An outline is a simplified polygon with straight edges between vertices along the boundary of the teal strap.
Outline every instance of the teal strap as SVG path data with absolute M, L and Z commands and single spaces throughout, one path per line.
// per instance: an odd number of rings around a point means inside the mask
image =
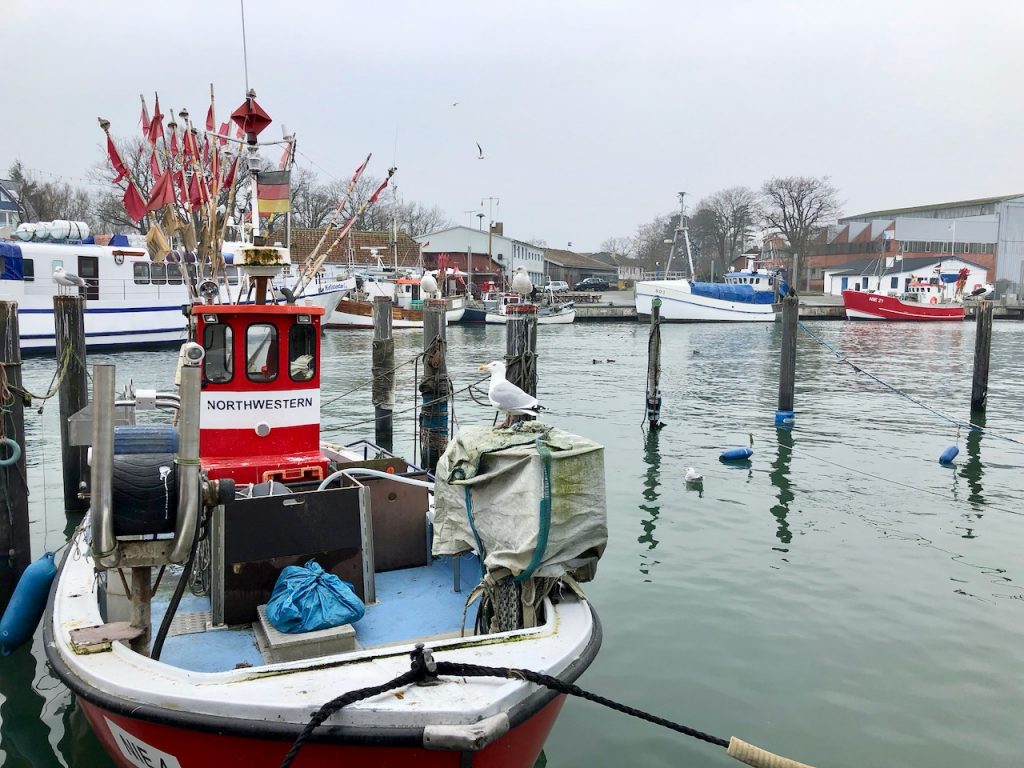
M 515 577 L 515 581 L 522 582 L 530 578 L 539 565 L 546 551 L 551 522 L 551 462 L 552 454 L 549 448 L 541 442 L 541 437 L 538 437 L 535 444 L 543 463 L 543 491 L 539 506 L 539 522 L 537 543 L 530 562 L 526 569 L 519 575 Z
M 469 524 L 477 545 L 479 561 L 482 575 L 486 572 L 484 564 L 485 552 L 483 543 L 476 528 L 472 512 L 471 489 L 471 485 L 467 484 L 464 487 L 466 512 Z

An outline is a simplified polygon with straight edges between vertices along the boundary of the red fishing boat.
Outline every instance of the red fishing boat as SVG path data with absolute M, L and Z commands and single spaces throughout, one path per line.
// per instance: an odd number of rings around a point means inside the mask
M 963 320 L 965 316 L 961 290 L 956 292 L 956 284 L 944 282 L 937 277 L 930 280 L 911 281 L 902 295 L 892 295 L 875 292 L 848 290 L 841 291 L 847 318 L 854 319 L 900 321 L 940 321 Z
M 179 355 L 177 393 L 128 392 L 115 397 L 114 365 L 95 365 L 91 404 L 90 512 L 71 540 L 50 596 L 44 623 L 45 652 L 56 675 L 73 691 L 105 751 L 122 768 L 275 767 L 287 763 L 286 756 L 319 708 L 341 694 L 379 686 L 410 671 L 410 655 L 421 672 L 437 662 L 535 670 L 570 684 L 590 665 L 601 643 L 600 623 L 577 583 L 591 577 L 605 545 L 603 451 L 598 444 L 539 425 L 525 442 L 526 430 L 463 429 L 437 467 L 436 479 L 372 444 L 334 445 L 320 442 L 320 342 L 323 308 L 273 302 L 272 279 L 290 263 L 285 249 L 252 244 L 241 248 L 236 262 L 255 286 L 255 305 L 219 304 L 213 291 L 189 310 L 192 338 Z M 293 766 L 392 766 L 526 768 L 533 766 L 564 702 L 562 694 L 517 678 L 426 675 L 352 703 L 323 720 L 294 760 Z M 312 560 L 349 583 L 365 606 L 365 615 L 349 624 L 296 634 L 279 631 L 265 608 L 282 568 Z M 134 424 L 134 411 L 148 406 L 176 411 L 174 425 Z

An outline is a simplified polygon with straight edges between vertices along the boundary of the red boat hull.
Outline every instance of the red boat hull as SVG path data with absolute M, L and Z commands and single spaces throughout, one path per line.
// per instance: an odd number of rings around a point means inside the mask
M 944 321 L 963 320 L 965 316 L 964 308 L 961 304 L 957 304 L 905 302 L 897 298 L 881 294 L 850 290 L 845 290 L 841 294 L 848 319 L 859 319 L 901 321 Z
M 79 702 L 106 752 L 121 768 L 205 768 L 209 766 L 245 766 L 249 768 L 277 768 L 293 743 L 254 736 L 234 735 L 146 721 L 116 714 L 79 697 Z M 361 766 L 367 768 L 458 768 L 463 765 L 461 752 L 427 750 L 420 747 L 388 745 L 386 737 L 382 737 L 381 744 L 373 746 L 312 741 L 305 746 L 293 764 L 294 768 L 322 768 L 342 766 Z M 527 719 L 472 756 L 472 768 L 533 768 L 564 701 L 564 696 L 557 696 Z

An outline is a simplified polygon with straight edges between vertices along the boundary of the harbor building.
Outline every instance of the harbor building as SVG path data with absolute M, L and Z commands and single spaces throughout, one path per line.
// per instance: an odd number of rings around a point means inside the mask
M 807 259 L 810 289 L 829 291 L 824 274 L 867 259 L 890 258 L 938 260 L 960 259 L 987 270 L 987 281 L 994 284 L 997 295 L 1019 295 L 1024 285 L 1024 194 L 1017 194 L 904 208 L 872 211 L 840 218 L 837 224 L 827 228 L 809 244 Z
M 825 269 L 823 293 L 841 297 L 843 290 L 869 291 L 886 294 L 905 292 L 914 278 L 926 280 L 940 273 L 955 274 L 966 268 L 965 292 L 969 293 L 976 288 L 984 286 L 991 271 L 977 263 L 961 257 L 919 257 L 903 258 L 898 255 L 889 257 L 865 259 L 839 266 Z
M 502 222 L 493 222 L 489 232 L 465 226 L 456 226 L 432 232 L 415 238 L 421 247 L 424 265 L 432 269 L 442 262 L 465 271 L 467 264 L 467 253 L 473 254 L 473 274 L 483 274 L 488 271 L 480 268 L 490 264 L 495 265 L 499 275 L 509 280 L 518 267 L 522 266 L 534 284 L 540 286 L 544 281 L 544 249 L 504 235 Z
M 618 270 L 616 266 L 589 256 L 564 249 L 544 248 L 544 269 L 547 280 L 552 281 L 564 281 L 571 287 L 576 283 L 588 277 L 597 277 L 605 279 L 611 284 L 617 283 L 618 277 Z

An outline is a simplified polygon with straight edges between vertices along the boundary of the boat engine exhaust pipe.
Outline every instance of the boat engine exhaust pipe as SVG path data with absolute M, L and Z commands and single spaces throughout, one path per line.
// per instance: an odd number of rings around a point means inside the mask
M 201 345 L 191 342 L 184 345 L 181 360 L 180 376 L 179 447 L 175 462 L 178 466 L 179 498 L 174 541 L 169 558 L 172 563 L 182 563 L 188 558 L 199 518 L 201 497 L 199 455 L 200 419 L 201 366 L 205 353 Z
M 120 555 L 114 532 L 112 500 L 114 441 L 115 386 L 116 366 L 108 364 L 98 364 L 93 366 L 93 394 L 92 399 L 93 427 L 91 459 L 91 537 L 94 563 L 101 568 L 114 568 L 120 563 Z

